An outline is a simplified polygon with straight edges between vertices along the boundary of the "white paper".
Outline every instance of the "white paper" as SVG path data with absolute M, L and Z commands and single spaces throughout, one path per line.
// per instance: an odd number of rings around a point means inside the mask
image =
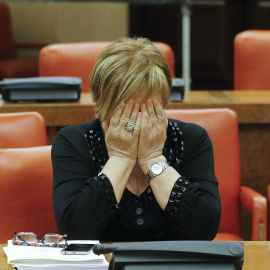
M 58 269 L 56 270 L 72 268 L 72 270 L 78 268 L 85 268 L 102 270 L 104 269 L 108 269 L 108 263 L 103 255 L 95 255 L 92 250 L 88 255 L 62 255 L 60 251 L 62 248 L 41 247 L 21 246 L 17 246 L 12 244 L 12 240 L 8 240 L 8 246 L 3 248 L 3 249 L 6 254 L 8 259 L 8 263 L 14 267 L 16 266 L 20 270 L 49 269 L 53 270 Z M 80 243 L 95 244 L 99 241 L 68 241 L 68 243 Z

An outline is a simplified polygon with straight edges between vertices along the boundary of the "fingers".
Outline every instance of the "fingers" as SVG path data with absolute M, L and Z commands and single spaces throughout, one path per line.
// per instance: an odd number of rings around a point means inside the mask
M 111 117 L 110 121 L 109 125 L 110 123 L 110 126 L 114 128 L 118 126 L 119 124 L 120 118 L 125 107 L 125 104 L 122 104 L 117 110 L 115 114 Z
M 138 130 L 138 125 L 137 125 L 138 117 L 140 120 L 140 129 L 146 133 L 153 128 L 155 128 L 158 124 L 166 128 L 167 126 L 167 119 L 165 113 L 158 100 L 156 99 L 152 100 L 150 99 L 142 104 L 134 103 L 134 100 L 129 100 L 126 104 L 122 104 L 117 110 L 110 120 L 110 123 L 102 123 L 107 131 L 109 127 L 115 128 L 117 127 L 125 129 L 127 124 L 132 127 L 133 126 L 137 126 L 134 136 Z M 141 114 L 138 113 L 141 107 Z M 132 131 L 131 129 L 127 131 Z
M 148 137 L 149 135 L 149 129 L 148 120 L 148 116 L 142 112 L 141 115 L 141 133 L 142 137 L 146 137 L 144 136 Z
M 157 99 L 154 99 L 153 102 L 155 112 L 156 118 L 157 116 L 157 121 L 160 125 L 164 125 L 165 123 L 167 126 L 167 120 L 166 115 L 162 107 Z
M 141 126 L 141 120 L 142 114 L 140 111 L 137 115 L 136 124 L 133 132 L 133 136 L 134 138 L 138 138 L 140 134 Z
M 133 121 L 136 121 L 137 115 L 139 111 L 139 106 L 135 106 L 134 108 L 134 102 L 133 100 L 129 100 L 125 106 L 124 111 L 123 109 L 122 115 L 119 122 L 119 127 L 121 128 L 125 128 L 127 123 L 129 122 L 131 115 L 133 111 L 133 106 L 135 111 L 133 115 Z
M 128 123 L 131 126 L 135 126 L 137 119 L 138 114 L 139 112 L 140 104 L 136 103 L 135 103 L 132 110 Z
M 151 120 L 152 125 L 156 125 L 157 121 L 157 119 L 156 114 L 154 109 L 152 100 L 150 99 L 146 101 L 146 106 L 149 118 L 150 122 Z
M 142 111 L 148 118 L 150 123 L 152 123 L 149 126 L 154 128 L 158 124 L 162 126 L 167 127 L 167 120 L 166 115 L 162 107 L 157 99 L 153 99 L 153 100 L 150 99 L 145 102 L 146 106 L 146 112 L 143 108 L 145 107 L 142 107 Z
M 141 110 L 142 114 L 146 117 L 147 124 L 149 128 L 153 125 L 152 124 L 150 120 L 146 105 L 147 104 L 143 103 L 141 105 Z
M 109 123 L 109 127 L 115 128 L 117 127 L 121 128 L 125 128 L 127 124 L 127 123 L 131 126 L 135 126 L 138 114 L 140 107 L 141 106 L 137 103 L 135 103 L 135 105 L 133 100 L 131 100 L 126 103 L 128 104 L 123 104 L 118 108 L 116 112 L 111 118 Z M 106 122 L 102 125 L 106 126 Z

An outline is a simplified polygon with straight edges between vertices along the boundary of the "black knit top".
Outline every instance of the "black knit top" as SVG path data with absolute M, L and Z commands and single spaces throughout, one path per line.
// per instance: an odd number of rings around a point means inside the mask
M 167 131 L 167 138 L 163 152 L 169 164 L 177 170 L 181 176 L 175 183 L 164 211 L 160 208 L 150 187 L 149 187 L 138 197 L 126 188 L 119 204 L 117 203 L 112 185 L 105 175 L 99 174 L 108 159 L 108 155 L 102 130 L 99 119 L 77 126 L 69 126 L 62 129 L 55 138 L 52 149 L 53 174 L 54 178 L 53 189 L 53 199 L 56 222 L 60 233 L 67 233 L 69 239 L 89 239 L 110 242 L 133 241 L 188 240 L 213 240 L 218 230 L 221 214 L 221 205 L 217 180 L 215 176 L 212 143 L 206 131 L 201 127 L 197 125 L 170 119 Z

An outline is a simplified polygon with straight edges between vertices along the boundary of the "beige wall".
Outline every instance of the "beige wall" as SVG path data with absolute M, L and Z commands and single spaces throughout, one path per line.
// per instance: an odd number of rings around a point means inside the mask
M 58 8 L 58 23 L 59 27 L 58 31 L 61 42 L 65 42 L 70 41 L 70 36 L 71 34 L 74 41 L 108 41 L 113 40 L 119 37 L 128 35 L 128 4 L 110 3 L 90 3 L 85 2 L 78 4 L 79 3 L 60 4 Z
M 124 3 L 92 2 L 76 2 L 63 2 L 59 3 L 39 2 L 9 2 L 12 20 L 15 41 L 31 41 L 52 43 L 65 42 L 101 41 L 106 41 L 113 40 L 119 37 L 128 35 L 128 4 Z

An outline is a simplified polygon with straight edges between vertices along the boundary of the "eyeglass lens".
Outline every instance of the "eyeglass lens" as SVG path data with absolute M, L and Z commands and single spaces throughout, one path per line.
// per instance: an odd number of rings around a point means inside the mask
M 38 241 L 36 237 L 33 233 L 20 233 L 20 235 L 25 241 L 30 243 L 34 243 Z
M 62 235 L 51 234 L 47 234 L 45 237 L 43 242 L 47 244 L 51 244 L 55 243 L 61 239 L 62 237 Z

